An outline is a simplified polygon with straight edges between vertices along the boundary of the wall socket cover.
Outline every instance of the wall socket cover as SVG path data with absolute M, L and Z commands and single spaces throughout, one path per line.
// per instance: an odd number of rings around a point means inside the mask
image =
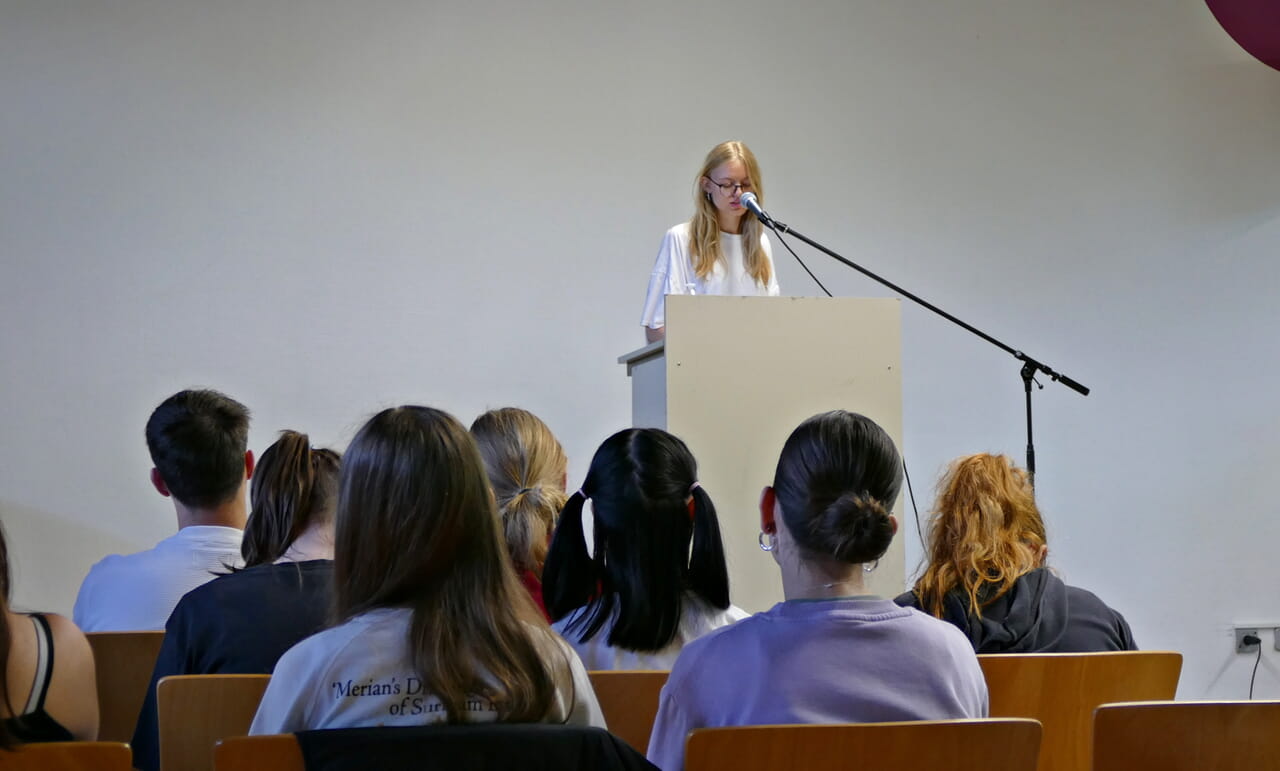
M 1260 650 L 1260 642 L 1256 643 L 1245 643 L 1243 638 L 1249 634 L 1260 640 L 1259 627 L 1243 627 L 1239 626 L 1234 627 L 1235 649 L 1237 653 L 1252 653 Z M 1280 642 L 1276 645 L 1280 646 Z

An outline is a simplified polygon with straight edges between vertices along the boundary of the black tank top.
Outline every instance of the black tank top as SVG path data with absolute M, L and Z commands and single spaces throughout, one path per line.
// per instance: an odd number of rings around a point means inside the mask
M 16 740 L 23 743 L 67 741 L 74 740 L 72 734 L 44 710 L 44 702 L 51 681 L 54 665 L 53 637 L 48 622 L 42 614 L 30 614 L 35 627 L 37 643 L 37 662 L 30 696 L 21 715 L 7 718 L 5 722 L 7 729 Z

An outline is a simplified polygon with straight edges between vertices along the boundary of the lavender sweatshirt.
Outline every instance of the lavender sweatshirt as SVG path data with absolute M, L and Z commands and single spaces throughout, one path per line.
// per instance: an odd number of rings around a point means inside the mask
M 789 601 L 693 641 L 683 649 L 662 692 L 659 709 L 648 750 L 648 759 L 666 771 L 683 769 L 685 736 L 692 729 L 744 725 L 897 721 L 987 717 L 988 695 L 984 677 L 969 641 L 955 626 L 881 598 L 860 597 L 821 601 Z

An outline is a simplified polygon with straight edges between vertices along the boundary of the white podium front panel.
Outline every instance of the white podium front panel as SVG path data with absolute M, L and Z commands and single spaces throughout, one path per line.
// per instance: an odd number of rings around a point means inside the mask
M 771 556 L 757 548 L 760 521 L 758 503 L 761 489 L 772 482 L 778 455 L 787 436 L 805 418 L 834 408 L 864 413 L 885 428 L 900 449 L 902 437 L 900 302 L 895 299 L 668 296 L 666 346 L 649 346 L 623 358 L 631 368 L 654 367 L 655 358 L 665 358 L 665 398 L 655 396 L 661 380 L 650 377 L 633 383 L 634 398 L 646 406 L 633 407 L 633 414 L 647 418 L 643 425 L 659 425 L 652 405 L 665 404 L 665 427 L 687 442 L 698 460 L 701 482 L 716 504 L 728 556 L 733 602 L 751 611 L 765 610 L 783 597 L 777 568 Z M 870 579 L 868 590 L 889 598 L 904 590 L 905 574 L 902 539 L 899 535 Z M 905 521 L 901 500 L 894 507 L 900 523 Z

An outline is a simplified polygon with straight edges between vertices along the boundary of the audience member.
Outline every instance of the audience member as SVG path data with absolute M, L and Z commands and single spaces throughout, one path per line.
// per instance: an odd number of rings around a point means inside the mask
M 664 688 L 649 748 L 649 759 L 667 771 L 682 769 L 686 734 L 695 728 L 743 725 L 904 721 L 984 717 L 987 712 L 987 689 L 974 652 L 954 627 L 885 599 L 867 595 L 863 576 L 887 550 L 898 526 L 890 512 L 903 478 L 899 456 L 886 432 L 866 417 L 838 410 L 807 419 L 787 439 L 778 462 L 773 485 L 764 489 L 761 500 L 761 547 L 770 553 L 780 568 L 785 600 L 767 611 L 693 641 L 681 653 Z
M 712 500 L 697 482 L 697 462 L 679 438 L 658 429 L 627 429 L 608 438 L 595 453 L 583 487 L 570 497 L 554 536 L 544 572 L 544 591 L 556 630 L 570 641 L 590 670 L 627 669 L 669 669 L 684 645 L 706 633 L 748 616 L 730 603 L 727 570 L 718 522 Z M 589 555 L 583 531 L 583 506 L 589 498 L 592 506 L 594 549 Z
M 919 608 L 958 627 L 966 634 L 977 653 L 1081 652 L 1137 649 L 1125 619 L 1088 591 L 1067 585 L 1044 566 L 1048 552 L 1045 528 L 1028 474 L 1003 455 L 976 454 L 957 459 L 939 485 L 940 493 L 930 521 L 927 550 L 928 565 L 913 590 L 896 598 L 899 604 Z
M 543 614 L 547 613 L 542 593 L 541 576 L 550 538 L 558 514 L 566 500 L 567 458 L 559 442 L 543 421 L 528 411 L 517 408 L 503 408 L 486 412 L 474 421 L 470 430 L 477 443 L 497 501 L 509 555 L 525 587 Z
M 325 626 L 332 598 L 334 518 L 340 455 L 329 449 L 312 449 L 307 435 L 286 430 L 261 456 L 252 479 L 250 496 L 252 507 L 241 548 L 246 567 L 195 588 L 180 600 L 166 626 L 166 633 L 132 743 L 135 767 L 147 771 L 159 768 L 156 687 L 162 677 L 185 674 L 270 674 L 284 651 Z
M 409 406 L 383 410 L 362 426 L 345 454 L 340 473 L 334 563 L 335 625 L 297 644 L 281 657 L 249 731 L 255 735 L 324 728 L 481 722 L 543 722 L 604 726 L 604 719 L 581 660 L 550 629 L 518 581 L 499 531 L 499 518 L 477 446 L 464 427 L 448 414 L 431 408 Z
M 76 624 L 86 632 L 161 630 L 179 599 L 189 590 L 212 579 L 227 564 L 239 565 L 239 552 L 246 513 L 245 486 L 253 467 L 253 455 L 246 450 L 250 412 L 240 403 L 214 390 L 186 390 L 169 397 L 154 410 L 146 426 L 146 439 L 154 465 L 150 479 L 158 493 L 173 500 L 179 531 L 149 550 L 133 554 L 108 556 L 93 566 L 80 587 L 73 614 Z
M 71 621 L 60 615 L 38 613 L 24 614 L 10 611 L 11 579 L 6 541 L 0 528 L 0 692 L 3 696 L 3 715 L 0 721 L 0 748 L 9 749 L 20 743 L 96 740 L 99 722 L 93 654 L 85 636 Z

